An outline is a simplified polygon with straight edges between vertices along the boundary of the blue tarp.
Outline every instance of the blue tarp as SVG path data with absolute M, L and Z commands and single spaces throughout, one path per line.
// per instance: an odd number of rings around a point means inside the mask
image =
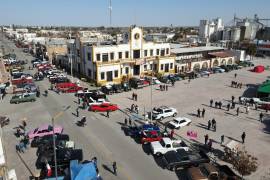
M 78 160 L 72 160 L 70 163 L 70 168 L 71 180 L 98 180 L 97 175 L 96 169 L 94 164 L 95 163 L 91 162 L 84 164 L 80 164 L 79 165 Z

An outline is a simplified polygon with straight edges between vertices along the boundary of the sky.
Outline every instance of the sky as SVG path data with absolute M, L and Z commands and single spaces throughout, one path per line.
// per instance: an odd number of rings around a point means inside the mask
M 174 26 L 198 26 L 201 19 L 212 19 L 220 16 L 223 20 L 225 25 L 229 24 L 235 14 L 240 17 L 253 17 L 256 12 L 260 18 L 270 18 L 270 0 L 112 0 L 112 26 L 129 26 L 133 24 L 141 26 L 170 26 L 171 24 Z M 28 25 L 71 26 L 109 26 L 109 0 L 0 0 L 0 25 L 8 25 L 13 24 Z

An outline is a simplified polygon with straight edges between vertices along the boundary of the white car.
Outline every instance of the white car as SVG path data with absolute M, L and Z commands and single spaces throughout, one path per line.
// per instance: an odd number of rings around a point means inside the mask
M 226 70 L 219 67 L 214 67 L 213 70 L 215 73 L 224 73 L 225 71 Z
M 156 77 L 152 77 L 153 84 L 160 84 L 161 83 Z
M 189 125 L 191 122 L 191 120 L 185 117 L 176 117 L 178 118 L 174 118 L 171 122 L 170 120 L 169 125 L 175 128 L 176 129 L 178 129 L 185 126 Z
M 165 118 L 173 116 L 174 117 L 176 116 L 178 112 L 177 111 L 175 108 L 173 108 L 165 106 L 162 106 L 158 108 L 153 110 L 153 116 L 152 114 L 153 119 L 159 120 L 163 120 Z
M 96 105 L 106 104 L 110 104 L 111 103 L 107 100 L 106 99 L 102 99 L 94 100 L 91 98 L 92 99 L 90 103 L 89 102 L 89 106 Z

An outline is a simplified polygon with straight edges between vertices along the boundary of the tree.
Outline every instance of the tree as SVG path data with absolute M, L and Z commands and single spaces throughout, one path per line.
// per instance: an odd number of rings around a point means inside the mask
M 231 164 L 233 165 L 234 169 L 238 171 L 242 176 L 242 180 L 244 175 L 245 176 L 246 176 L 251 174 L 256 171 L 258 166 L 257 159 L 257 158 L 247 153 L 247 151 L 238 151 L 237 153 L 233 153 L 231 159 Z
M 256 53 L 257 49 L 256 45 L 254 44 L 249 44 L 249 46 L 247 48 L 247 54 L 248 54 L 252 57 L 254 57 Z

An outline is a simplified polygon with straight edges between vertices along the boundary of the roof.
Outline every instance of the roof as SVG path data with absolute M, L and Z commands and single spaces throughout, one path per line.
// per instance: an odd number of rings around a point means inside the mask
M 270 94 L 270 82 L 267 82 L 265 83 L 260 86 L 259 87 L 257 91 L 261 93 L 266 93 Z
M 219 50 L 223 50 L 225 49 L 221 47 L 209 46 L 201 46 L 199 47 L 195 47 L 179 48 L 171 49 L 171 53 L 177 54 L 188 53 L 192 53 L 199 52 L 208 51 Z
M 73 160 L 70 162 L 71 180 L 79 180 L 83 179 L 92 180 L 97 180 L 97 174 L 95 166 L 93 162 L 91 162 L 83 164 L 79 164 L 78 161 L 79 160 Z
M 234 55 L 231 51 L 223 51 L 221 52 L 213 52 L 208 54 L 216 57 L 218 57 L 223 58 L 235 56 Z

